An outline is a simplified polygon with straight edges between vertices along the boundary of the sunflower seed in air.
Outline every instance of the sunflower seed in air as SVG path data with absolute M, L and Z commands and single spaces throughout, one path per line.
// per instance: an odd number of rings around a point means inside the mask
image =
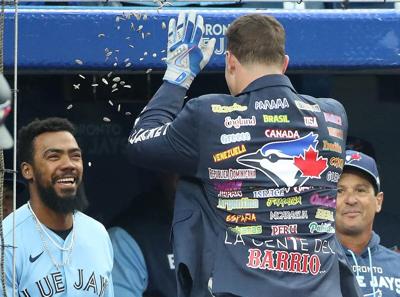
M 74 106 L 71 104 L 67 106 L 67 110 L 69 110 Z
M 110 100 L 107 102 L 112 106 L 114 106 L 113 102 Z
M 79 59 L 76 59 L 75 62 L 76 64 L 83 65 L 83 61 Z
M 110 121 L 112 120 L 107 117 L 103 117 L 103 121 L 106 122 L 112 122 Z
M 79 74 L 79 77 L 83 79 L 85 79 L 85 76 L 81 74 Z

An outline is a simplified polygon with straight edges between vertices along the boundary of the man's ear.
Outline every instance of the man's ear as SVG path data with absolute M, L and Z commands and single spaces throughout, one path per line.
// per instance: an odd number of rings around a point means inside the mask
M 229 51 L 226 51 L 226 63 L 228 72 L 230 73 L 234 72 L 237 67 L 238 61 L 236 57 Z
M 31 180 L 33 177 L 33 170 L 32 166 L 28 163 L 26 162 L 22 162 L 21 165 L 21 172 L 23 177 L 27 180 Z
M 384 194 L 383 192 L 379 192 L 376 197 L 376 213 L 379 213 L 381 211 L 384 198 Z
M 286 71 L 289 63 L 289 56 L 287 55 L 285 55 L 284 62 L 282 68 L 282 73 L 283 75 Z

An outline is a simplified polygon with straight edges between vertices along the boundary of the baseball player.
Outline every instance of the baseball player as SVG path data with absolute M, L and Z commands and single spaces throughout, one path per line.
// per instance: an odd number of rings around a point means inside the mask
M 167 67 L 163 84 L 139 116 L 129 137 L 129 156 L 134 164 L 155 168 L 173 170 L 184 176 L 177 189 L 173 227 L 175 265 L 177 274 L 178 296 L 197 296 L 286 297 L 290 296 L 325 297 L 359 296 L 360 292 L 334 234 L 336 186 L 343 167 L 347 122 L 345 110 L 339 102 L 328 98 L 320 99 L 298 94 L 285 73 L 289 60 L 285 53 L 285 33 L 281 24 L 273 17 L 259 14 L 241 16 L 231 23 L 226 33 L 227 43 L 225 76 L 231 95 L 217 94 L 207 95 L 189 100 L 183 108 L 184 98 L 194 78 L 208 62 L 213 52 L 215 40 L 204 41 L 204 18 L 189 12 L 169 21 Z
M 107 233 L 102 224 L 80 212 L 87 204 L 85 197 L 77 194 L 81 184 L 83 171 L 82 154 L 74 136 L 74 128 L 68 120 L 59 118 L 49 118 L 44 120 L 36 120 L 21 129 L 19 133 L 18 152 L 21 172 L 28 184 L 30 197 L 29 202 L 15 211 L 15 230 L 13 230 L 13 219 L 11 214 L 4 221 L 6 286 L 7 296 L 13 296 L 13 285 L 17 296 L 31 297 L 68 296 L 114 296 L 112 280 L 113 254 L 111 243 Z M 13 252 L 16 266 L 15 284 L 13 284 Z M 15 232 L 15 246 L 13 246 L 13 232 Z M 0 296 L 4 296 L 1 290 Z

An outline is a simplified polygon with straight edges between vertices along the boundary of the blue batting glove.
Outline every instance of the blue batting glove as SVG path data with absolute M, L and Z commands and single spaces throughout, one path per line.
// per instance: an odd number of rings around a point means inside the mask
M 209 61 L 214 49 L 215 43 L 215 38 L 210 39 L 206 45 L 205 41 L 203 37 L 204 29 L 204 24 L 203 17 L 199 15 L 196 18 L 196 13 L 190 12 L 187 17 L 182 11 L 179 15 L 177 24 L 175 19 L 169 20 L 167 59 L 166 58 L 167 68 L 163 79 L 169 82 L 183 87 L 188 89 L 196 75 L 200 72 Z

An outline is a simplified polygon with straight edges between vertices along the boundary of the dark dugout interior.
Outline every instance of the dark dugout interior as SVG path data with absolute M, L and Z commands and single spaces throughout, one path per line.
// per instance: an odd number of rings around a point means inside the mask
M 142 193 L 157 185 L 154 175 L 151 171 L 138 168 L 127 162 L 124 152 L 129 132 L 137 115 L 162 83 L 162 73 L 152 72 L 148 73 L 140 72 L 133 73 L 87 73 L 61 74 L 54 73 L 38 74 L 20 74 L 18 80 L 18 128 L 34 119 L 52 116 L 66 117 L 76 125 L 78 140 L 84 152 L 84 181 L 85 191 L 90 203 L 87 213 L 104 223 L 106 227 Z M 398 172 L 400 165 L 400 156 L 398 152 L 399 136 L 397 117 L 400 112 L 400 76 L 396 74 L 380 75 L 368 74 L 288 73 L 298 93 L 310 94 L 317 97 L 332 97 L 338 99 L 346 108 L 349 120 L 349 136 L 359 138 L 369 154 L 372 149 L 378 164 L 385 198 L 382 214 L 378 215 L 378 232 L 388 234 L 383 240 L 389 247 L 399 243 L 393 231 L 400 227 L 400 200 L 397 196 Z M 207 93 L 228 93 L 223 72 L 201 73 L 193 84 L 188 94 L 188 99 Z M 8 150 L 5 154 L 6 168 L 12 168 L 12 151 Z M 12 130 L 12 115 L 6 123 Z M 114 83 L 117 83 L 118 91 L 112 92 Z M 13 85 L 13 76 L 7 76 L 8 81 Z M 107 79 L 108 85 L 103 82 Z

